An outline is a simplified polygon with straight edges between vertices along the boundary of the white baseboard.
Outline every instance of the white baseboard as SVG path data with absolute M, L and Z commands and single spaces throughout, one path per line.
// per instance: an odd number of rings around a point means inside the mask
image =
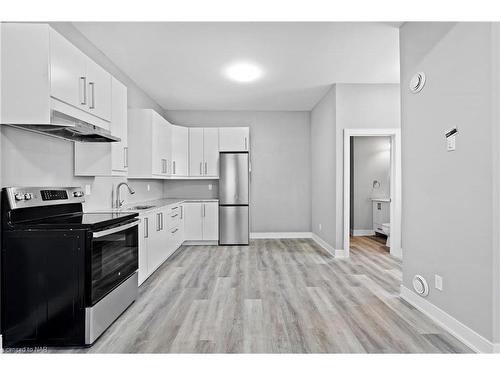
M 306 238 L 311 238 L 312 234 L 311 232 L 253 232 L 251 233 L 250 234 L 250 238 L 253 239 L 278 239 L 283 238 L 283 239 Z
M 318 245 L 322 247 L 329 253 L 336 258 L 346 257 L 345 256 L 345 254 L 344 250 L 339 249 L 335 249 L 320 237 L 314 233 L 313 232 L 311 237 Z
M 405 286 L 401 285 L 400 293 L 400 297 L 407 302 L 426 315 L 450 333 L 473 350 L 480 353 L 500 353 L 500 343 L 493 343 L 476 332 L 427 300 L 417 294 Z
M 371 229 L 353 229 L 352 232 L 352 236 L 371 236 L 375 235 L 375 231 Z

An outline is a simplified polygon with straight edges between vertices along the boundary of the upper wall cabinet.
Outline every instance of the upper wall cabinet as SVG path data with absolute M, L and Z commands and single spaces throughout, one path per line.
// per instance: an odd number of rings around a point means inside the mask
M 196 177 L 218 177 L 219 151 L 219 128 L 189 128 L 189 176 Z
M 154 178 L 158 179 L 167 178 L 170 172 L 171 157 L 172 153 L 171 149 L 172 125 L 155 111 L 151 109 L 130 109 L 128 113 L 128 162 L 129 178 Z
M 28 24 L 4 23 L 1 26 L 1 108 L 1 124 L 24 124 L 51 125 L 54 111 L 109 130 L 111 118 L 111 75 L 102 68 L 47 24 Z
M 175 125 L 171 125 L 172 133 L 171 142 L 172 162 L 172 166 L 169 174 L 174 177 L 184 177 L 188 176 L 188 163 L 189 153 L 188 149 L 189 145 L 188 134 L 188 128 L 180 126 Z
M 228 151 L 249 151 L 250 146 L 249 129 L 248 127 L 225 127 L 223 128 L 219 128 L 219 149 L 221 152 Z
M 127 140 L 128 136 L 127 127 L 127 87 L 113 77 L 111 86 L 112 100 L 111 123 L 110 128 L 111 134 L 121 139 L 119 142 L 107 143 L 82 143 L 78 142 L 74 144 L 75 176 L 126 176 L 128 168 L 128 147 Z

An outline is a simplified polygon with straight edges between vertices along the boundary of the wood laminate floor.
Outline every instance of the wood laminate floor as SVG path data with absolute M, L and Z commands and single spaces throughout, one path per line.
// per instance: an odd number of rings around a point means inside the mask
M 184 246 L 141 286 L 139 298 L 104 334 L 91 348 L 72 352 L 109 353 L 113 352 L 124 353 L 345 353 L 450 353 L 471 352 L 468 348 L 398 297 L 401 280 L 401 262 L 390 256 L 383 242 L 369 237 L 352 237 L 351 242 L 351 257 L 347 259 L 335 259 L 310 239 L 253 240 L 249 247 Z

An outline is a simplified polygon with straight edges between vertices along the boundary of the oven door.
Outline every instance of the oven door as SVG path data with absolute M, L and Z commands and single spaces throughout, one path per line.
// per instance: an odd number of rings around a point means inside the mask
M 100 231 L 93 231 L 92 235 L 90 251 L 90 269 L 88 269 L 90 285 L 89 305 L 92 306 L 114 289 L 138 269 L 138 226 L 139 220 L 136 219 L 110 228 L 109 227 Z

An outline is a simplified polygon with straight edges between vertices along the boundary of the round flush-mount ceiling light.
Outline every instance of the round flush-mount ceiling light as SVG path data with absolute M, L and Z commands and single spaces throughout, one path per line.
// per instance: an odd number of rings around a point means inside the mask
M 411 79 L 409 83 L 409 87 L 411 92 L 413 93 L 417 93 L 421 91 L 422 90 L 424 86 L 426 81 L 426 77 L 424 72 L 417 72 Z
M 263 74 L 261 68 L 255 64 L 247 62 L 238 62 L 228 65 L 225 69 L 225 75 L 230 79 L 237 82 L 243 83 L 247 83 L 252 82 L 260 78 Z

